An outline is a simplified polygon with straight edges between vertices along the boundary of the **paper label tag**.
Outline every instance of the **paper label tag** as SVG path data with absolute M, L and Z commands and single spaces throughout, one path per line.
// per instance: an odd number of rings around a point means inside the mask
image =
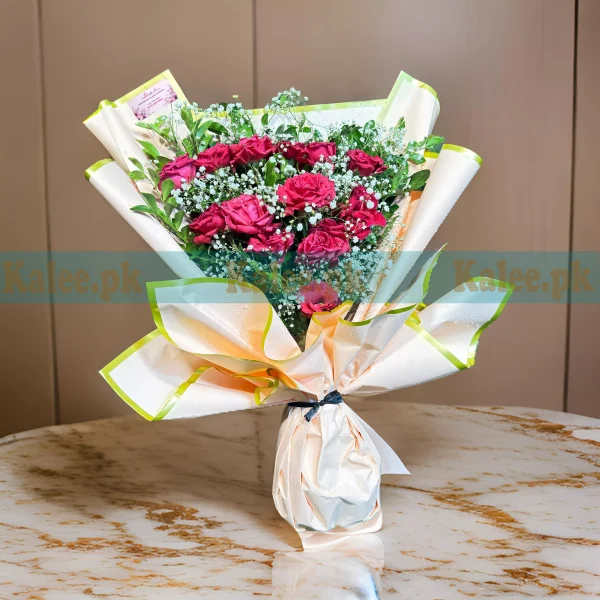
M 178 96 L 167 79 L 163 79 L 127 102 L 138 120 L 143 120 L 177 100 Z

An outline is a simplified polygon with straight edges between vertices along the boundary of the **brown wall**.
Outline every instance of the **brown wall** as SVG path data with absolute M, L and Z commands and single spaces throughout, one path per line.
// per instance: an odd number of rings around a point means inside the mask
M 570 241 L 576 0 L 369 0 L 304 0 L 301 4 L 276 0 L 184 0 L 135 2 L 131 0 L 104 0 L 101 4 L 71 0 L 1 0 L 0 26 L 3 72 L 19 92 L 18 100 L 3 95 L 3 113 L 14 116 L 6 126 L 14 143 L 4 146 L 2 197 L 27 197 L 10 220 L 2 219 L 0 250 L 144 250 L 144 244 L 90 187 L 81 175 L 86 167 L 106 155 L 81 123 L 102 98 L 115 98 L 169 67 L 188 95 L 202 105 L 237 94 L 248 104 L 264 104 L 277 90 L 296 85 L 315 102 L 335 102 L 385 97 L 401 68 L 432 85 L 440 95 L 443 109 L 436 129 L 454 143 L 474 148 L 486 159 L 484 167 L 436 237 L 455 250 L 568 250 Z M 131 412 L 97 375 L 98 368 L 153 327 L 146 305 L 37 305 L 4 307 L 2 319 L 10 344 L 3 346 L 2 388 L 8 416 L 0 425 L 0 434 L 46 424 L 98 418 Z M 474 404 L 518 404 L 561 410 L 564 403 L 568 329 L 566 305 L 509 305 L 501 325 L 489 329 L 481 343 L 476 368 L 462 375 L 393 394 L 398 400 Z M 587 35 L 580 34 L 579 60 L 598 52 L 591 22 Z M 591 412 L 588 392 L 581 385 L 568 400 L 578 412 Z M 585 228 L 587 204 L 581 194 L 574 203 Z M 594 85 L 592 59 L 588 58 L 588 75 L 579 85 Z M 581 0 L 583 10 L 597 14 L 595 0 Z M 164 28 L 165 20 L 177 20 L 176 38 Z M 594 118 L 594 104 L 577 106 Z M 592 183 L 576 179 L 576 189 L 586 190 Z M 28 222 L 27 230 L 14 227 L 13 221 Z M 169 43 L 159 42 L 158 25 Z M 579 346 L 571 333 L 571 351 Z
M 600 137 L 600 120 L 598 113 L 600 106 L 600 2 L 596 0 L 580 0 L 579 9 L 577 72 L 577 114 L 575 134 L 575 154 L 573 212 L 573 251 L 600 251 L 600 178 L 598 174 L 598 141 Z M 570 411 L 600 418 L 600 376 L 598 342 L 600 338 L 600 304 L 573 304 L 571 308 L 570 320 L 568 396 L 568 407 Z

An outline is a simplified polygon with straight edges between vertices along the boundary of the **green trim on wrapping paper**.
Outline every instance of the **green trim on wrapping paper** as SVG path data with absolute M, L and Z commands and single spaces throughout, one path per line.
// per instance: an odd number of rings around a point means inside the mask
M 166 70 L 132 91 L 123 96 L 115 101 L 118 106 L 126 103 L 133 98 L 152 87 L 161 81 L 165 79 L 170 83 L 172 88 L 176 92 L 178 97 L 177 99 L 187 103 L 188 101 L 183 91 L 169 70 Z
M 175 287 L 183 287 L 200 283 L 223 283 L 248 288 L 258 293 L 265 298 L 265 302 L 269 308 L 266 325 L 261 338 L 261 349 L 264 355 L 264 345 L 272 324 L 273 316 L 273 308 L 262 291 L 252 284 L 242 281 L 225 278 L 219 278 L 201 277 L 185 279 L 154 282 L 148 282 L 146 286 L 151 310 L 156 326 L 161 333 L 169 342 L 178 347 L 168 333 L 164 325 L 156 297 L 156 288 Z M 258 362 L 260 361 L 231 357 L 237 360 L 241 360 L 249 362 Z
M 485 323 L 476 331 L 471 340 L 469 347 L 467 362 L 467 366 L 470 367 L 474 365 L 475 361 L 476 352 L 480 336 L 481 336 L 484 330 L 500 316 L 509 300 L 514 290 L 515 285 L 495 279 L 484 277 L 474 277 L 468 281 L 477 282 L 486 281 L 493 284 L 498 288 L 507 288 L 503 299 L 491 319 Z
M 421 326 L 421 320 L 417 313 L 427 307 L 422 302 L 413 314 L 406 323 L 406 324 L 417 333 L 453 364 L 457 369 L 462 370 L 468 369 L 474 365 L 477 347 L 480 337 L 484 330 L 500 316 L 514 290 L 514 285 L 500 280 L 484 277 L 474 277 L 461 284 L 465 285 L 472 282 L 477 283 L 484 281 L 498 288 L 506 288 L 505 294 L 495 313 L 490 319 L 477 329 L 470 341 L 466 364 L 459 359 L 431 334 Z
M 370 107 L 373 106 L 379 106 L 383 107 L 387 99 L 379 99 L 377 100 L 372 100 L 351 102 L 333 103 L 319 104 L 293 107 L 287 110 L 293 113 L 307 113 L 319 111 L 338 110 Z M 267 111 L 263 108 L 256 108 L 249 111 L 253 116 L 258 116 L 263 115 L 266 111 L 270 114 L 276 114 L 272 111 Z M 225 118 L 229 115 L 225 112 L 221 112 L 214 115 L 219 118 Z M 202 119 L 206 113 L 200 112 L 195 115 L 195 120 Z
M 468 155 L 476 162 L 481 166 L 483 163 L 483 159 L 477 154 L 471 150 L 464 147 L 459 146 L 451 144 L 444 144 L 441 150 L 447 150 L 456 152 Z
M 102 100 L 99 104 L 97 109 L 82 122 L 85 123 L 92 118 L 99 114 L 104 108 L 109 107 L 116 108 L 117 105 L 115 103 L 108 100 Z
M 143 409 L 125 393 L 122 389 L 114 380 L 111 375 L 111 372 L 133 354 L 160 335 L 160 330 L 155 330 L 135 343 L 114 359 L 99 372 L 111 387 L 123 401 L 144 418 L 151 421 L 156 419 Z
M 331 103 L 310 105 L 293 107 L 288 111 L 294 113 L 300 113 L 333 110 L 340 110 L 354 108 L 361 108 L 373 106 L 384 106 L 386 99 L 378 99 L 380 100 L 357 101 L 353 102 Z M 251 114 L 257 116 L 265 113 L 265 109 L 263 108 L 256 108 L 251 110 Z M 272 111 L 266 111 L 267 112 L 272 113 Z
M 86 168 L 85 174 L 86 180 L 89 181 L 93 173 L 94 173 L 104 166 L 110 163 L 114 162 L 114 160 L 110 158 L 106 158 L 95 163 L 87 169 Z
M 213 369 L 225 375 L 217 366 L 204 366 L 199 368 L 184 382 L 177 387 L 168 397 L 163 407 L 153 420 L 158 421 L 164 419 L 177 404 L 190 386 L 198 381 L 207 370 Z M 263 403 L 260 397 L 261 390 L 272 390 L 267 397 L 279 387 L 280 382 L 278 378 L 271 379 L 260 377 L 256 377 L 248 376 L 253 379 L 265 381 L 269 383 L 264 387 L 255 386 L 254 397 L 255 404 L 259 406 Z M 242 375 L 229 375 L 232 377 L 248 380 L 248 378 Z
M 160 410 L 154 420 L 163 420 L 166 415 L 170 412 L 181 398 L 185 391 L 203 375 L 205 371 L 211 368 L 210 366 L 205 366 L 199 368 L 184 382 L 177 387 L 168 397 L 164 405 Z
M 449 243 L 445 243 L 436 254 L 433 259 L 432 262 L 425 275 L 423 286 L 423 298 L 426 296 L 429 290 L 430 281 L 432 274 L 433 270 L 437 264 L 438 260 L 442 253 L 445 249 Z
M 419 87 L 429 92 L 439 101 L 438 95 L 437 93 L 432 87 L 425 83 L 421 82 L 420 81 L 418 87 Z
M 364 326 L 370 324 L 374 320 L 380 317 L 388 315 L 393 315 L 400 314 L 407 311 L 412 311 L 416 310 L 416 304 L 414 304 L 398 309 L 393 309 L 386 312 L 375 315 L 371 318 L 363 321 L 347 321 L 344 319 L 340 319 L 340 322 L 344 323 L 345 325 L 355 327 L 360 326 Z M 391 304 L 386 302 L 385 306 L 389 306 Z
M 432 159 L 436 159 L 439 157 L 439 153 L 428 151 L 426 151 L 423 156 L 426 158 Z
M 402 71 L 397 78 L 391 91 L 380 113 L 377 118 L 378 122 L 382 122 L 388 114 L 391 104 L 395 98 L 401 86 L 405 82 L 420 88 L 432 94 L 439 104 L 439 99 L 436 91 L 430 86 L 416 79 L 407 73 Z
M 416 319 L 414 320 L 409 319 L 405 324 L 409 327 L 425 340 L 441 354 L 459 370 L 464 370 L 469 367 L 461 361 L 431 334 L 418 323 Z

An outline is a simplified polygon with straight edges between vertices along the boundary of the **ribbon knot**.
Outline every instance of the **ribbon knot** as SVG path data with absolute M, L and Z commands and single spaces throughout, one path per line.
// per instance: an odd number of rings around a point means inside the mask
M 310 422 L 312 418 L 316 415 L 321 407 L 327 404 L 337 405 L 343 403 L 343 397 L 336 389 L 326 395 L 321 401 L 301 402 L 292 402 L 288 403 L 288 406 L 303 408 L 311 408 L 304 416 L 307 422 Z

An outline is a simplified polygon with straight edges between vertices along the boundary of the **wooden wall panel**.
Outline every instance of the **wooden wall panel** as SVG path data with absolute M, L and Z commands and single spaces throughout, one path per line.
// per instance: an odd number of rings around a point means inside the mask
M 0 220 L 0 255 L 5 252 L 47 252 L 47 224 L 44 190 L 43 118 L 42 107 L 38 12 L 36 0 L 4 0 L 0 5 L 0 70 L 3 80 L 3 92 L 0 96 L 0 112 L 3 116 L 0 167 L 0 196 L 2 203 L 2 216 Z M 51 313 L 47 295 L 42 295 L 39 304 L 1 304 L 0 309 L 0 326 L 2 330 L 0 356 L 1 399 L 0 436 L 17 431 L 54 424 L 54 393 Z M 2 264 L 0 290 L 5 288 L 5 268 Z M 1 263 L 9 257 L 3 254 Z
M 598 175 L 598 140 L 600 136 L 600 118 L 598 114 L 600 103 L 600 36 L 600 3 L 595 0 L 579 0 L 577 70 L 577 94 L 575 140 L 574 194 L 573 215 L 573 251 L 600 252 L 600 179 Z M 596 304 L 575 304 L 571 306 L 567 411 L 600 418 L 600 371 L 599 367 L 600 305 Z
M 71 251 L 108 250 L 147 250 L 146 246 L 84 179 L 83 170 L 107 154 L 81 123 L 94 110 L 100 100 L 118 98 L 167 68 L 171 70 L 189 96 L 203 105 L 229 98 L 236 93 L 251 104 L 253 89 L 252 47 L 252 0 L 223 0 L 219 2 L 188 0 L 129 2 L 106 0 L 99 4 L 70 0 L 44 0 L 42 4 L 42 24 L 48 127 L 48 188 L 52 249 Z M 148 307 L 146 303 L 140 305 L 124 304 L 92 305 L 59 305 L 55 307 L 57 336 L 57 361 L 61 422 L 67 422 L 130 413 L 129 409 L 100 378 L 97 371 L 126 347 L 154 328 Z
M 386 97 L 400 69 L 434 86 L 440 96 L 442 108 L 436 130 L 452 142 L 475 150 L 484 157 L 484 167 L 435 238 L 438 245 L 448 240 L 450 250 L 486 251 L 567 250 L 569 237 L 572 123 L 572 91 L 574 48 L 574 0 L 423 0 L 417 3 L 407 0 L 305 0 L 301 5 L 273 0 L 257 0 L 257 86 L 259 103 L 264 104 L 276 92 L 294 85 L 316 102 L 335 102 Z M 565 368 L 566 305 L 512 305 L 503 313 L 502 322 L 486 332 L 481 344 L 476 368 L 465 374 L 393 394 L 404 400 L 469 404 L 513 404 L 562 409 Z M 285 31 L 285 36 L 275 37 L 273 31 Z

